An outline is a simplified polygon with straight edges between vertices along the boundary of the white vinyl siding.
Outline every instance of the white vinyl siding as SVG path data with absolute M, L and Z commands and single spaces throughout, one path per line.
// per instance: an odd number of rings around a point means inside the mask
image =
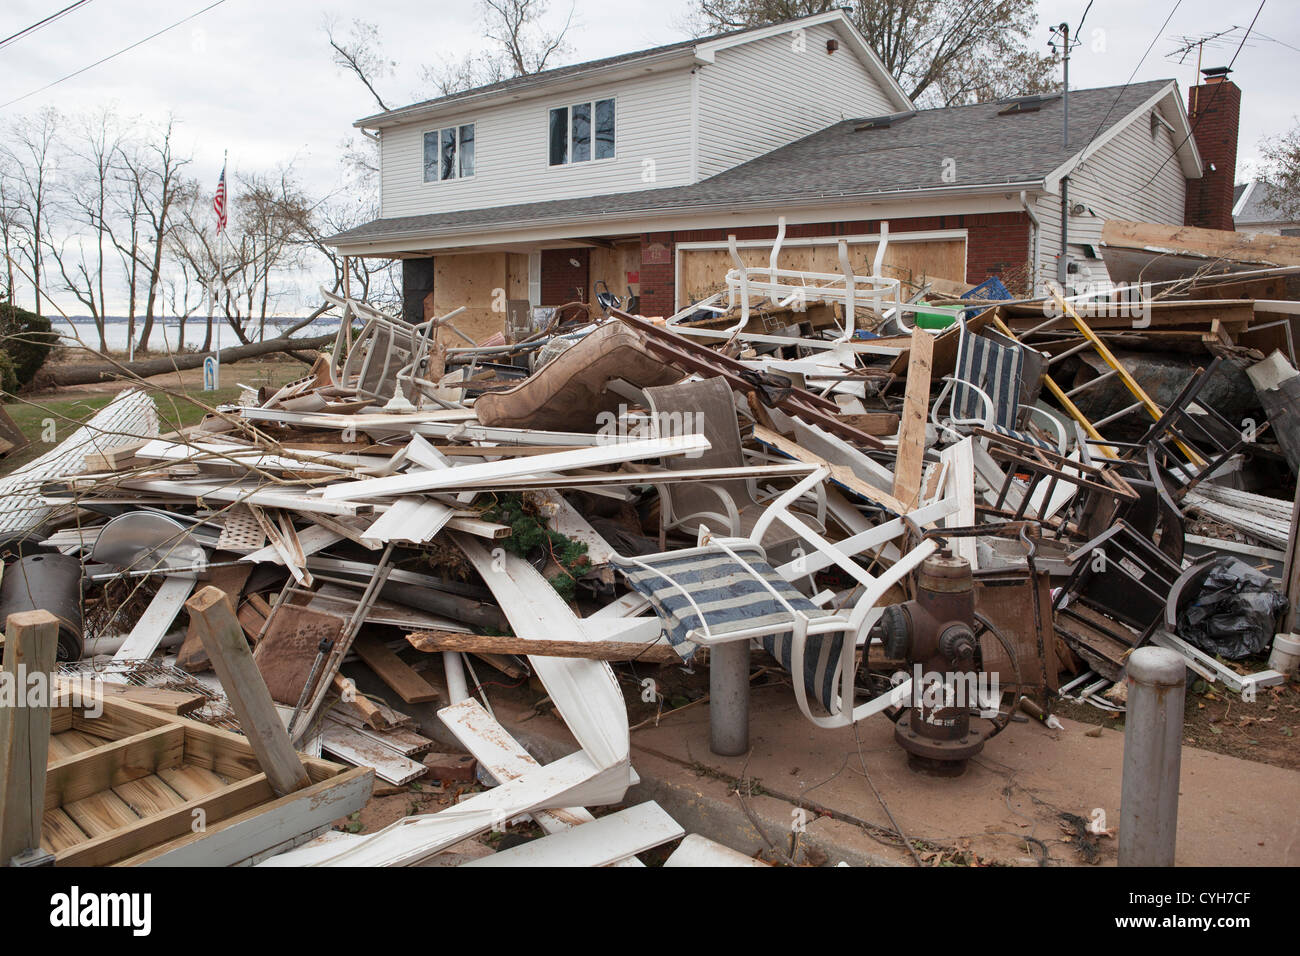
M 788 33 L 718 51 L 715 62 L 698 68 L 698 179 L 705 179 L 845 119 L 877 116 L 897 111 L 876 80 L 832 27 L 824 25 L 804 29 L 802 40 Z M 839 39 L 839 47 L 832 55 L 826 52 L 829 39 Z
M 1107 218 L 1170 224 L 1183 224 L 1186 181 L 1181 163 L 1174 151 L 1179 142 L 1164 124 L 1156 123 L 1154 137 L 1149 112 L 1138 116 L 1069 177 L 1069 205 L 1082 204 L 1089 210 L 1069 218 L 1069 241 L 1073 258 L 1082 258 L 1084 244 L 1092 246 L 1100 256 L 1102 227 Z M 1038 278 L 1040 282 L 1056 279 L 1056 257 L 1060 244 L 1060 195 L 1042 195 L 1034 206 L 1043 230 L 1040 245 Z M 1085 265 L 1080 277 L 1092 280 L 1105 278 L 1104 267 L 1099 261 Z
M 691 180 L 691 77 L 689 69 L 679 69 L 615 83 L 593 84 L 592 88 L 475 109 L 472 114 L 384 129 L 381 138 L 382 216 L 386 218 L 607 194 L 688 184 Z M 613 158 L 553 166 L 548 163 L 550 109 L 607 99 L 616 99 L 616 154 Z M 475 126 L 475 166 L 473 178 L 424 182 L 423 135 L 427 130 L 454 127 L 472 122 Z

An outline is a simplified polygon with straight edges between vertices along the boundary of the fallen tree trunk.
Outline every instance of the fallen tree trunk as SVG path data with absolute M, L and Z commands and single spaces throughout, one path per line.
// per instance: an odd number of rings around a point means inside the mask
M 42 369 L 33 384 L 37 388 L 90 384 L 116 380 L 132 376 L 146 377 L 201 367 L 207 355 L 216 354 L 221 364 L 228 364 L 244 359 L 282 352 L 292 353 L 322 347 L 332 343 L 336 337 L 335 332 L 309 338 L 296 338 L 281 336 L 269 340 L 226 348 L 217 353 L 209 352 L 188 352 L 132 362 L 61 366 Z

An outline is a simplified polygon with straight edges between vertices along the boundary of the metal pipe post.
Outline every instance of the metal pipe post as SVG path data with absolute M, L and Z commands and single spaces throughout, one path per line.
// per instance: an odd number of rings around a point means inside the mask
M 715 645 L 710 648 L 709 668 L 710 674 L 710 746 L 713 753 L 725 756 L 743 755 L 749 748 L 749 686 L 750 640 L 738 640 Z
M 1180 654 L 1164 648 L 1145 647 L 1134 650 L 1127 663 L 1127 697 L 1118 860 L 1120 866 L 1174 866 L 1186 674 L 1186 663 Z

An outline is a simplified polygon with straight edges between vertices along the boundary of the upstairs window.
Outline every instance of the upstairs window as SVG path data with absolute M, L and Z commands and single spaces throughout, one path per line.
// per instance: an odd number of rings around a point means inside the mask
M 549 116 L 549 165 L 554 166 L 613 158 L 615 154 L 615 101 L 611 98 L 551 109 Z
M 473 177 L 475 170 L 475 124 L 469 124 L 424 132 L 423 144 L 424 182 Z

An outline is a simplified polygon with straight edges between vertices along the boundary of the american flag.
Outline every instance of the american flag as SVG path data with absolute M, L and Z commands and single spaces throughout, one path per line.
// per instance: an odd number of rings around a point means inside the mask
M 226 168 L 223 163 L 223 170 L 216 190 L 213 207 L 217 217 L 217 231 L 219 235 L 226 227 L 227 223 L 226 200 Z

